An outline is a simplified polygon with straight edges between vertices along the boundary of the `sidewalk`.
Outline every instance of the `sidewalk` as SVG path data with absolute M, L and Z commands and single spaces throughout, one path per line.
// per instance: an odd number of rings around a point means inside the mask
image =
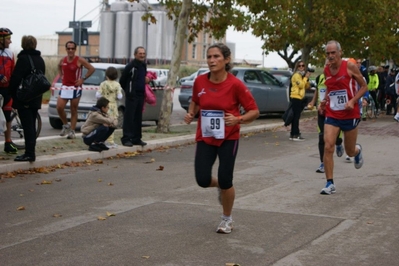
M 38 138 L 36 149 L 36 161 L 32 163 L 26 162 L 13 162 L 16 155 L 3 153 L 0 156 L 0 178 L 10 176 L 10 172 L 28 170 L 36 167 L 39 172 L 44 167 L 60 167 L 60 165 L 70 162 L 83 162 L 87 160 L 99 160 L 112 157 L 134 156 L 134 152 L 145 152 L 164 147 L 177 146 L 196 142 L 194 141 L 197 123 L 187 124 L 171 125 L 169 134 L 155 133 L 155 126 L 147 127 L 143 127 L 143 141 L 147 142 L 147 145 L 143 147 L 139 146 L 127 147 L 120 145 L 116 148 L 99 153 L 90 151 L 81 139 L 81 134 L 77 134 L 77 138 L 73 140 L 69 140 L 64 137 L 57 136 Z M 363 134 L 380 136 L 384 135 L 395 136 L 399 136 L 399 124 L 393 120 L 393 116 L 388 116 L 381 114 L 379 118 L 360 122 L 359 128 L 359 134 Z M 241 134 L 245 134 L 271 130 L 278 131 L 287 131 L 282 122 L 269 123 L 266 119 L 258 119 L 250 124 L 242 125 L 241 130 Z M 317 124 L 315 112 L 308 112 L 303 114 L 300 124 L 301 133 L 313 132 L 317 132 Z M 122 133 L 120 129 L 115 131 L 115 137 L 116 143 L 118 143 Z M 1 152 L 4 145 L 0 145 Z M 18 153 L 22 154 L 23 150 Z M 289 134 L 287 133 L 287 139 Z
M 155 132 L 156 126 L 143 127 L 143 141 L 147 142 L 147 145 L 143 147 L 139 146 L 127 147 L 120 145 L 120 139 L 122 132 L 121 128 L 115 131 L 115 137 L 116 143 L 120 146 L 100 153 L 96 152 L 88 151 L 88 146 L 84 144 L 81 138 L 81 133 L 76 135 L 76 139 L 70 140 L 65 137 L 55 136 L 38 138 L 36 148 L 36 161 L 31 163 L 29 162 L 14 162 L 15 154 L 7 154 L 3 152 L 3 145 L 0 145 L 1 152 L 0 159 L 0 178 L 10 176 L 10 172 L 28 170 L 33 168 L 54 167 L 60 167 L 59 165 L 71 162 L 83 162 L 88 159 L 95 160 L 118 156 L 133 156 L 135 152 L 141 152 L 150 151 L 158 148 L 165 147 L 176 146 L 185 144 L 194 143 L 195 134 L 197 123 L 193 122 L 190 126 L 185 124 L 173 125 L 170 128 L 170 132 L 166 134 Z M 266 130 L 271 130 L 282 126 L 282 122 L 266 124 L 264 120 L 261 119 L 247 125 L 242 125 L 241 132 L 243 134 L 251 132 L 258 132 Z M 24 150 L 20 150 L 17 154 L 22 154 Z M 43 169 L 36 169 L 40 171 Z

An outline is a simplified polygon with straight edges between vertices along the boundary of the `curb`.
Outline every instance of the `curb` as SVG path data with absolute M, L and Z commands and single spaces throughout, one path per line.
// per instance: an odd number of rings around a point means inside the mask
M 31 163 L 29 162 L 17 162 L 11 161 L 7 164 L 0 165 L 0 173 L 12 172 L 19 170 L 28 170 L 34 168 L 48 167 L 69 162 L 81 162 L 88 159 L 95 160 L 99 160 L 104 159 L 128 152 L 143 151 L 148 151 L 167 146 L 172 147 L 180 146 L 181 145 L 195 143 L 195 134 L 189 134 L 191 135 L 180 136 L 161 139 L 153 140 L 146 140 L 147 145 L 143 147 L 137 146 L 129 147 L 125 147 L 121 145 L 116 148 L 96 153 L 97 152 L 87 151 L 85 150 L 81 151 L 67 152 L 54 155 L 44 155 L 36 157 L 36 161 Z M 240 132 L 242 134 L 253 133 L 276 129 L 282 126 L 282 123 L 271 123 L 273 124 L 250 126 L 242 126 Z

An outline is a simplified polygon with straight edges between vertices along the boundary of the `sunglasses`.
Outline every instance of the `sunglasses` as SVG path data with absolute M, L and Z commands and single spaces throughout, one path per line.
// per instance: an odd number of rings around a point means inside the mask
M 76 48 L 65 48 L 68 50 L 76 50 Z
M 305 65 L 301 64 L 299 65 L 297 66 L 299 67 L 305 67 Z

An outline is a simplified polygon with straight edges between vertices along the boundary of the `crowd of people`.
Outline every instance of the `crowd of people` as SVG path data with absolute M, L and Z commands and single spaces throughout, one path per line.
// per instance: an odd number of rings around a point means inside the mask
M 116 147 L 113 133 L 118 124 L 117 100 L 121 100 L 123 96 L 122 89 L 124 90 L 126 99 L 123 127 L 122 145 L 130 147 L 134 145 L 147 145 L 142 140 L 142 113 L 145 102 L 145 87 L 151 80 L 151 76 L 147 76 L 146 52 L 144 47 L 137 47 L 134 52 L 134 60 L 127 64 L 118 83 L 118 71 L 113 67 L 109 67 L 106 71 L 106 80 L 101 83 L 99 89 L 96 93 L 97 101 L 96 105 L 92 107 L 85 122 L 81 128 L 83 142 L 88 145 L 90 151 L 101 151 Z M 45 74 L 46 67 L 40 51 L 36 50 L 37 40 L 33 35 L 23 36 L 21 42 L 22 50 L 18 55 L 16 61 L 13 53 L 9 48 L 11 42 L 12 31 L 7 28 L 0 28 L 0 92 L 2 103 L 2 109 L 6 122 L 4 152 L 17 155 L 18 149 L 11 139 L 11 116 L 12 108 L 17 109 L 24 132 L 25 146 L 25 152 L 15 157 L 14 161 L 25 161 L 34 162 L 36 158 L 35 150 L 36 144 L 36 128 L 35 121 L 42 102 L 42 95 L 28 101 L 22 101 L 18 98 L 17 91 L 22 81 L 31 73 L 32 67 Z M 60 136 L 65 136 L 69 139 L 76 139 L 75 129 L 76 129 L 79 102 L 82 94 L 84 81 L 94 73 L 95 69 L 87 60 L 82 57 L 75 55 L 77 46 L 76 42 L 68 41 L 65 46 L 67 56 L 61 59 L 58 65 L 58 71 L 62 81 L 62 85 L 57 98 L 57 112 L 63 124 Z M 65 110 L 68 101 L 70 105 L 70 123 Z M 84 73 L 83 68 L 87 69 Z
M 209 73 L 200 76 L 194 81 L 192 99 L 188 111 L 184 118 L 185 123 L 190 124 L 197 115 L 196 148 L 194 159 L 195 179 L 199 186 L 205 188 L 213 187 L 217 189 L 222 210 L 221 221 L 217 228 L 218 233 L 231 233 L 233 226 L 232 212 L 235 198 L 235 189 L 233 183 L 234 167 L 239 145 L 240 131 L 240 124 L 252 123 L 260 114 L 254 98 L 246 86 L 229 71 L 232 67 L 230 50 L 225 44 L 217 43 L 207 47 L 207 61 Z M 319 153 L 321 165 L 316 172 L 325 173 L 326 183 L 320 193 L 328 195 L 336 192 L 333 170 L 334 164 L 333 158 L 334 150 L 339 158 L 346 152 L 348 161 L 352 157 L 356 169 L 362 168 L 363 162 L 362 146 L 357 143 L 358 125 L 361 120 L 362 97 L 367 99 L 367 93 L 373 98 L 379 110 L 394 115 L 394 119 L 399 122 L 397 98 L 399 83 L 399 74 L 392 68 L 371 66 L 366 70 L 361 64 L 361 60 L 344 60 L 339 42 L 332 40 L 326 44 L 326 63 L 323 73 L 316 78 L 317 89 L 313 98 L 308 107 L 318 106 Z M 142 113 L 146 98 L 145 87 L 150 81 L 147 71 L 145 48 L 140 46 L 134 50 L 134 59 L 126 65 L 118 82 L 118 71 L 112 67 L 106 69 L 106 80 L 102 82 L 96 94 L 97 100 L 81 129 L 83 140 L 90 151 L 100 152 L 115 146 L 114 131 L 117 126 L 118 116 L 116 101 L 122 99 L 123 89 L 125 97 L 125 109 L 121 142 L 123 146 L 146 145 L 142 140 Z M 16 157 L 15 161 L 35 161 L 35 147 L 36 143 L 35 118 L 41 106 L 42 97 L 38 97 L 28 103 L 19 101 L 16 92 L 23 78 L 30 74 L 30 59 L 36 68 L 45 73 L 45 64 L 36 46 L 37 42 L 34 36 L 22 36 L 22 51 L 18 54 L 17 63 L 9 48 L 12 32 L 6 28 L 0 28 L 0 93 L 3 98 L 3 111 L 7 122 L 4 151 L 8 153 L 18 153 L 10 137 L 9 112 L 12 107 L 18 110 L 25 135 L 25 153 Z M 69 40 L 65 45 L 67 56 L 60 60 L 59 71 L 62 81 L 62 85 L 57 102 L 57 110 L 63 123 L 61 134 L 69 139 L 76 139 L 75 130 L 77 119 L 77 109 L 82 92 L 82 83 L 95 72 L 94 67 L 83 58 L 75 55 L 77 44 Z M 299 128 L 300 115 L 304 107 L 305 90 L 310 87 L 309 80 L 310 72 L 303 61 L 298 61 L 291 79 L 290 97 L 293 113 L 290 140 L 303 141 Z M 69 100 L 71 108 L 71 117 L 69 125 L 64 108 Z M 212 176 L 212 170 L 217 158 L 219 163 L 217 176 Z M 82 67 L 87 69 L 83 77 Z M 246 110 L 243 115 L 241 109 Z

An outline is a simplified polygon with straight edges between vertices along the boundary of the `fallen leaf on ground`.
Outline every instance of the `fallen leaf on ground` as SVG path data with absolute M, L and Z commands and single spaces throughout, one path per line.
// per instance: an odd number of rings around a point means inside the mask
M 53 217 L 58 218 L 63 216 L 60 214 L 53 214 Z
M 42 179 L 41 184 L 52 184 L 52 181 L 44 180 L 43 181 Z
M 160 171 L 164 170 L 164 166 L 159 166 L 159 168 L 155 170 Z
M 106 212 L 106 213 L 108 217 L 113 216 L 115 216 L 115 214 L 110 212 Z
M 113 186 L 115 184 L 111 183 L 108 183 L 108 186 Z
M 23 210 L 25 210 L 25 207 L 23 206 L 21 206 L 17 208 L 18 211 Z
M 106 218 L 101 216 L 100 216 L 96 219 L 98 220 L 102 220 L 100 221 L 105 220 L 106 220 Z
M 142 258 L 147 259 L 151 258 L 149 257 L 151 256 L 142 256 Z
M 99 179 L 96 181 L 101 182 L 102 182 L 102 179 Z

